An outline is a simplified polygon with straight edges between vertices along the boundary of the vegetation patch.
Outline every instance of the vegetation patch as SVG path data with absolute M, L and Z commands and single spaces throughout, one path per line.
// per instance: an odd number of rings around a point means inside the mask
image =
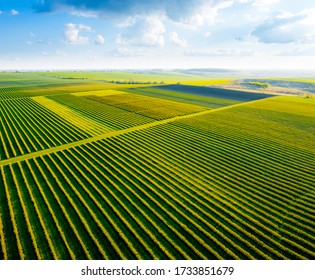
M 30 96 L 16 88 L 38 86 L 27 82 L 36 73 L 26 75 L 19 86 L 13 87 L 13 80 L 22 73 L 7 75 L 9 89 L 0 102 L 1 115 L 0 206 L 0 259 L 7 259 L 174 259 L 315 259 L 315 168 L 314 138 L 315 134 L 315 99 L 289 96 L 271 97 L 267 95 L 192 86 L 168 85 L 157 87 L 128 86 L 98 82 L 78 85 L 58 89 L 54 86 L 43 89 L 42 95 Z M 67 78 L 45 77 L 52 80 Z M 170 78 L 177 74 L 169 73 Z

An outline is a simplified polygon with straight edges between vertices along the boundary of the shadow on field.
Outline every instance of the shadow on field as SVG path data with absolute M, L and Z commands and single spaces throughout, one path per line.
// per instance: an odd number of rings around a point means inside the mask
M 183 93 L 211 97 L 241 101 L 245 102 L 250 101 L 262 99 L 269 97 L 274 96 L 274 95 L 259 93 L 255 93 L 242 91 L 232 90 L 217 88 L 200 86 L 178 85 L 166 85 L 162 86 L 151 87 L 157 89 Z

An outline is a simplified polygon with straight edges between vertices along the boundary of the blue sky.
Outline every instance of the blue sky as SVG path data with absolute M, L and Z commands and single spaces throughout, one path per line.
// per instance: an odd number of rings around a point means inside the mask
M 313 0 L 193 0 L 43 0 L 1 0 L 0 7 L 0 69 L 54 69 L 171 68 L 199 68 L 203 67 L 214 68 L 250 69 L 315 69 L 315 5 Z

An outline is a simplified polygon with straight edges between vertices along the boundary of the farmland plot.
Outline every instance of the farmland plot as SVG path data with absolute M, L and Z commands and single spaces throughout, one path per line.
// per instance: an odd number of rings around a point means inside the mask
M 59 95 L 57 96 L 48 97 L 53 100 L 62 104 L 82 114 L 111 128 L 112 129 L 117 130 L 126 128 L 147 123 L 152 122 L 153 119 L 130 112 L 91 100 L 85 99 L 87 98 L 71 95 Z
M 180 115 L 189 114 L 205 110 L 208 108 L 195 105 L 184 103 L 165 100 L 158 98 L 149 97 L 135 94 L 129 94 L 125 94 L 102 96 L 85 96 L 87 99 L 106 104 L 145 116 L 159 120 L 174 117 Z
M 16 99 L 4 100 L 0 102 L 1 116 L 1 159 L 10 158 L 48 148 L 83 139 L 89 137 L 90 135 L 71 123 L 67 121 L 30 98 L 18 98 Z
M 147 87 L 124 89 L 122 91 L 145 96 L 158 98 L 163 100 L 167 100 L 196 105 L 204 107 L 213 108 L 219 108 L 224 106 L 236 104 L 241 101 L 231 98 L 230 99 L 222 97 L 217 97 L 197 95 L 193 93 L 175 92 L 177 91 L 168 90 L 166 86 L 159 87 Z M 237 94 L 239 92 L 233 92 Z
M 314 100 L 279 97 L 205 112 L 194 117 L 178 117 L 137 129 L 135 119 L 126 120 L 128 126 L 133 122 L 134 129 L 117 135 L 11 164 L 1 166 L 0 212 L 1 216 L 1 253 L 5 259 L 315 259 L 315 170 L 314 129 L 315 125 Z M 52 99 L 73 109 L 94 120 L 105 121 L 102 110 L 111 108 L 115 112 L 125 112 L 128 117 L 137 115 L 112 106 L 129 106 L 123 99 L 134 102 L 132 110 L 141 112 L 144 100 L 140 98 L 138 105 L 134 96 L 121 94 L 116 101 L 109 96 L 97 100 L 110 105 L 80 97 L 56 96 Z M 139 115 L 138 124 L 147 123 L 144 116 Z M 122 120 L 119 115 L 114 115 L 118 125 Z
M 69 83 L 63 82 L 65 83 L 57 83 L 38 85 L 29 85 L 25 84 L 25 85 L 5 87 L 0 87 L 0 100 L 1 100 L 30 97 L 46 95 L 53 95 L 62 94 L 84 90 L 84 84 L 76 83 Z M 90 90 L 92 85 L 88 85 Z
M 240 101 L 245 102 L 253 100 L 257 100 L 266 98 L 268 95 L 260 93 L 258 93 L 239 91 L 231 90 L 219 88 L 214 88 L 202 86 L 198 86 L 176 85 L 165 85 L 167 86 L 162 86 L 152 87 L 162 90 L 166 90 L 183 93 L 187 94 L 191 94 L 216 98 L 228 99 Z
M 42 96 L 38 97 L 33 97 L 32 99 L 40 104 L 46 108 L 57 114 L 64 119 L 69 122 L 76 125 L 78 127 L 91 135 L 103 134 L 112 130 L 108 127 L 81 115 L 80 113 L 58 103 L 46 97 Z

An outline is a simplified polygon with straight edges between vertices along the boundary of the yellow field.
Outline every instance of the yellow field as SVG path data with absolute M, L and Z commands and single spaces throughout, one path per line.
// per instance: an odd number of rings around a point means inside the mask
M 108 89 L 104 90 L 87 91 L 72 93 L 73 95 L 80 96 L 94 95 L 95 96 L 106 96 L 110 95 L 125 94 L 123 93 L 125 92 L 112 89 Z M 120 87 L 116 86 L 118 87 L 113 87 L 116 88 L 123 88 L 125 87 Z
M 102 124 L 84 116 L 78 112 L 73 110 L 54 101 L 46 97 L 42 96 L 32 97 L 32 99 L 51 111 L 55 113 L 67 121 L 75 125 L 84 131 L 90 134 L 91 136 L 101 134 L 112 131 L 113 130 Z

